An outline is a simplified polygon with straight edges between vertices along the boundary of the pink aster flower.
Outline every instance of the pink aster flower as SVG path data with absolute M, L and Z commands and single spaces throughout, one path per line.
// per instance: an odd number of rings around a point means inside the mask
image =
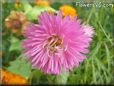
M 26 38 L 22 43 L 25 50 L 25 54 L 28 58 L 28 59 L 32 64 L 32 66 L 37 68 L 47 73 L 58 74 L 60 73 L 62 68 L 67 71 L 72 68 L 74 67 L 78 67 L 80 63 L 81 62 L 86 58 L 85 54 L 88 53 L 88 49 L 90 41 L 92 36 L 88 36 L 84 30 L 83 25 L 81 25 L 80 20 L 79 20 L 75 17 L 71 19 L 70 19 L 69 15 L 63 18 L 60 11 L 59 11 L 57 15 L 52 14 L 54 13 L 42 12 L 41 14 L 38 18 L 39 24 L 31 24 L 27 25 L 26 30 L 24 35 Z M 85 28 L 90 28 L 88 27 L 87 27 Z
M 93 27 L 88 25 L 84 25 L 84 23 L 82 26 L 83 30 L 88 37 L 93 37 L 94 31 L 93 32 Z

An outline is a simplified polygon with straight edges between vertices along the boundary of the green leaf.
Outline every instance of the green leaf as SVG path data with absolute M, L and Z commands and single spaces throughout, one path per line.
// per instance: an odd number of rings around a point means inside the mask
M 26 11 L 25 13 L 26 17 L 30 20 L 36 20 L 38 15 L 40 15 L 41 12 L 46 11 L 50 11 L 57 12 L 57 11 L 49 6 L 48 7 L 40 6 L 35 6 L 31 9 Z
M 9 70 L 11 72 L 18 74 L 26 78 L 27 80 L 30 75 L 31 71 L 31 69 L 30 64 L 24 59 L 16 59 L 16 60 L 11 62 L 9 67 L 6 69 Z
M 67 83 L 68 75 L 69 77 L 69 72 L 67 72 L 64 70 L 62 70 L 61 74 L 57 76 L 56 77 L 55 81 L 56 80 L 55 82 L 58 84 L 66 84 Z
M 85 82 L 83 81 L 84 75 L 84 73 L 80 73 L 80 72 L 77 74 L 70 73 L 68 78 L 68 82 L 67 80 L 68 84 L 76 84 L 74 85 L 78 84 L 82 84 L 81 83 L 80 81 Z
M 23 6 L 25 12 L 31 11 L 32 10 L 32 6 L 27 2 L 22 2 L 22 6 Z
M 40 78 L 42 74 L 40 71 L 41 70 L 35 69 L 32 73 L 32 83 L 37 83 L 35 82 L 39 83 L 40 79 Z
M 26 16 L 29 20 L 36 20 L 38 15 L 42 12 L 45 11 L 49 11 L 58 12 L 56 10 L 49 6 L 36 6 L 32 7 L 28 2 L 22 2 L 23 8 L 24 8 L 24 12 Z
M 10 41 L 11 43 L 11 47 L 10 45 L 9 51 L 17 50 L 21 51 L 22 49 L 20 42 L 21 41 L 17 38 L 12 36 Z

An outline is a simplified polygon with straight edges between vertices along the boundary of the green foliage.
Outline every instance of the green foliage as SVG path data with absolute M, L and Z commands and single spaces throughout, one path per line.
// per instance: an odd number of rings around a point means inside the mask
M 57 2 L 54 3 L 50 6 L 57 10 L 59 10 L 59 7 L 63 5 L 61 4 L 63 3 Z
M 32 7 L 29 3 L 23 3 L 23 7 L 25 12 L 25 14 L 29 20 L 37 20 L 38 15 L 42 12 L 45 11 L 51 11 L 56 12 L 56 10 L 49 6 L 44 7 L 46 6 L 36 6 Z
M 12 36 L 10 42 L 11 44 L 9 50 L 10 52 L 14 50 L 18 50 L 21 51 L 22 49 L 21 45 L 20 40 L 15 37 Z
M 47 10 L 50 11 L 56 11 L 52 8 L 50 7 L 46 7 L 36 6 L 31 10 L 26 12 L 25 14 L 28 18 L 29 20 L 33 20 L 37 19 L 38 15 L 42 12 Z
M 60 84 L 66 84 L 67 83 L 68 75 L 69 77 L 69 72 L 67 72 L 63 70 L 62 70 L 60 75 L 57 75 L 55 81 L 55 83 Z
M 13 73 L 18 74 L 26 78 L 27 80 L 30 76 L 31 70 L 30 62 L 29 64 L 25 59 L 16 59 L 15 61 L 11 62 L 10 61 L 10 66 L 6 69 L 9 71 Z
M 41 74 L 40 70 L 35 69 L 34 71 L 33 69 L 31 80 L 31 82 L 35 84 L 36 83 L 40 83 L 40 79 L 42 75 L 42 72 Z

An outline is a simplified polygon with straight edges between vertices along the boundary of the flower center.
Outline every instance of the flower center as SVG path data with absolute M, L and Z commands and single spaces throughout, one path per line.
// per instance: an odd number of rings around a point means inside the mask
M 52 46 L 52 47 L 61 45 L 61 40 L 58 36 L 54 35 L 53 35 L 49 38 L 48 39 L 49 45 Z
M 44 47 L 46 47 L 49 55 L 57 53 L 61 50 L 62 50 L 62 40 L 60 39 L 61 38 L 55 35 L 52 35 L 52 36 L 48 38 L 46 43 Z
M 18 20 L 13 20 L 12 24 L 12 28 L 13 27 L 16 29 L 20 29 L 21 27 L 21 22 Z

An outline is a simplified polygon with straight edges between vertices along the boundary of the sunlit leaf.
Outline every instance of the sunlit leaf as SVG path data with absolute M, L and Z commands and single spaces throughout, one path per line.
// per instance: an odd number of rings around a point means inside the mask
M 7 69 L 12 72 L 18 74 L 22 75 L 23 77 L 28 78 L 30 75 L 31 71 L 31 67 L 29 63 L 24 59 L 17 59 L 14 61 L 10 62 L 10 65 Z
M 26 2 L 25 4 L 24 2 L 22 3 L 24 8 L 25 14 L 29 20 L 37 20 L 38 15 L 42 12 L 45 11 L 50 11 L 48 12 L 52 11 L 53 12 L 58 12 L 56 10 L 49 6 L 44 7 L 46 6 L 36 6 L 32 7 L 29 3 Z
M 69 73 L 70 72 L 67 72 L 63 70 L 62 70 L 61 74 L 57 76 L 56 77 L 56 83 L 61 84 L 66 84 L 68 79 Z
M 47 7 L 40 6 L 36 6 L 32 8 L 32 10 L 26 12 L 25 15 L 26 15 L 28 19 L 33 20 L 37 20 L 38 15 L 42 12 L 45 11 L 51 11 L 56 12 L 54 9 L 49 6 Z
M 18 38 L 12 36 L 10 41 L 11 43 L 11 47 L 10 45 L 9 51 L 17 50 L 21 51 L 22 49 L 20 41 Z

